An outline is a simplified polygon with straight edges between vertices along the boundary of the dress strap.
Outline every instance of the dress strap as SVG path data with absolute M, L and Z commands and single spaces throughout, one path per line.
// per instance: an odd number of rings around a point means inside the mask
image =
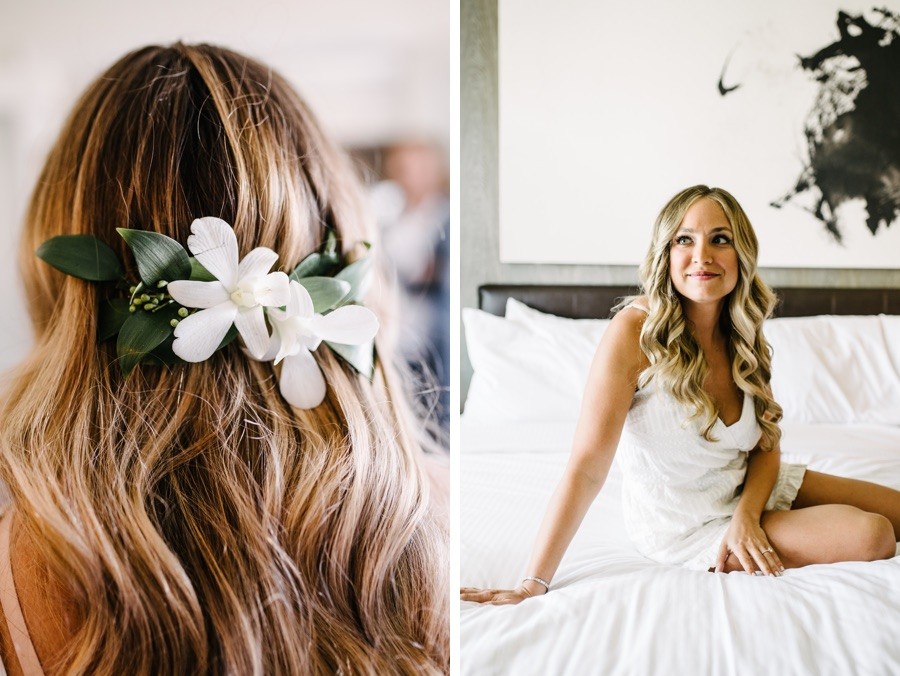
M 635 302 L 631 302 L 622 309 L 630 308 L 634 308 L 644 312 L 645 314 L 649 315 L 650 313 L 649 309 L 640 304 Z
M 11 638 L 21 669 L 26 676 L 43 676 L 44 672 L 33 645 L 21 608 L 15 587 L 12 570 L 10 552 L 10 538 L 14 509 L 8 508 L 0 519 L 0 604 L 4 613 Z

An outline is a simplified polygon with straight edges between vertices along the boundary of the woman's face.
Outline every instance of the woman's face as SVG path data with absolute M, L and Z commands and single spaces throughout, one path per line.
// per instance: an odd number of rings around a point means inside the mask
M 733 230 L 722 208 L 712 199 L 700 198 L 690 206 L 676 232 L 670 247 L 670 275 L 675 288 L 685 300 L 700 304 L 720 302 L 735 288 L 738 280 L 739 261 L 735 247 Z

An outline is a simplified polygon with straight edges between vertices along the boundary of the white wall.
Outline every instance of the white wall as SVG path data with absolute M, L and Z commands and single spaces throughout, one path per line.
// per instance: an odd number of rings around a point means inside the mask
M 376 146 L 411 136 L 432 138 L 446 144 L 449 134 L 449 4 L 444 0 L 294 0 L 290 1 L 160 0 L 139 3 L 108 0 L 55 1 L 51 0 L 4 0 L 0 6 L 0 283 L 5 301 L 4 320 L 0 329 L 0 372 L 23 357 L 31 341 L 15 263 L 18 236 L 25 205 L 43 159 L 71 105 L 87 84 L 121 55 L 144 44 L 205 41 L 228 46 L 270 63 L 296 86 L 333 136 L 345 146 L 360 147 Z

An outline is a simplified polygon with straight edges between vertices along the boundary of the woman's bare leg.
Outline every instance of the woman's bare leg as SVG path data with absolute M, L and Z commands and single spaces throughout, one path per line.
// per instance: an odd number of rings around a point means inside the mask
M 870 482 L 840 477 L 807 470 L 797 496 L 790 511 L 770 511 L 763 514 L 761 524 L 785 568 L 794 568 L 817 563 L 830 563 L 842 561 L 868 561 L 893 557 L 896 551 L 896 543 L 900 536 L 900 491 Z M 730 556 L 726 561 L 725 572 L 743 571 L 737 557 Z
M 894 557 L 895 545 L 893 529 L 889 520 L 881 514 L 868 512 L 853 506 L 842 504 L 826 504 L 785 511 L 768 511 L 763 513 L 761 524 L 767 535 L 771 545 L 786 568 L 795 568 L 817 563 L 831 563 L 843 561 L 870 561 Z M 726 561 L 724 572 L 742 571 L 742 567 L 736 556 L 730 556 Z
M 807 470 L 792 509 L 799 509 L 821 505 L 849 505 L 870 513 L 879 514 L 889 519 L 893 527 L 895 542 L 900 541 L 900 491 L 884 486 L 864 481 L 840 477 Z

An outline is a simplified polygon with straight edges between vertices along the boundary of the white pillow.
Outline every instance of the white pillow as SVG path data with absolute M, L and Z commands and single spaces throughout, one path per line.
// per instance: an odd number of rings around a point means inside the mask
M 885 340 L 895 371 L 900 372 L 900 315 L 879 315 L 879 320 L 884 334 Z
M 556 327 L 566 330 L 576 330 L 586 333 L 598 332 L 602 334 L 610 320 L 606 319 L 575 319 L 562 317 L 537 310 L 514 298 L 509 297 L 506 304 L 505 313 L 507 319 L 551 327 Z
M 589 364 L 571 364 L 569 356 L 559 353 L 557 345 L 548 335 L 521 322 L 501 318 L 473 308 L 464 308 L 462 312 L 469 358 L 474 371 L 465 407 L 465 417 L 470 420 L 499 421 L 568 421 L 577 419 L 583 389 Z
M 821 423 L 871 423 L 900 425 L 900 348 L 897 344 L 900 332 L 897 320 L 876 316 L 819 316 L 775 319 L 766 322 L 764 332 L 773 349 L 772 386 L 775 399 L 783 406 L 786 422 Z
M 610 323 L 609 319 L 577 319 L 565 318 L 536 310 L 513 298 L 509 298 L 506 307 L 506 317 L 511 320 L 519 321 L 545 336 L 554 346 L 557 364 L 572 382 L 580 385 L 583 389 L 591 362 L 604 332 Z
M 775 398 L 784 408 L 786 422 L 815 423 L 868 423 L 900 425 L 900 316 L 826 316 L 772 319 L 765 322 L 765 334 L 773 348 L 773 372 L 772 385 Z M 463 310 L 469 354 L 475 372 L 466 405 L 466 417 L 472 420 L 541 421 L 576 421 L 591 360 L 609 320 L 570 319 L 540 312 L 514 299 L 508 299 L 506 320 L 471 308 Z

